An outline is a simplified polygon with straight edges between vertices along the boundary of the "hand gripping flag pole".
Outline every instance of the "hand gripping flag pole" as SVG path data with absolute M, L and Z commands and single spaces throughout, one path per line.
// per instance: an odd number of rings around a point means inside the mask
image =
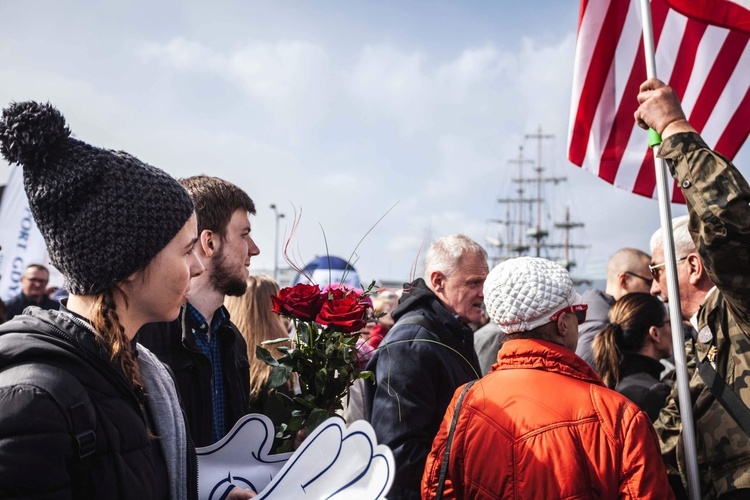
M 685 454 L 690 498 L 696 500 L 700 498 L 700 488 L 697 461 L 695 431 L 685 354 L 679 291 L 677 276 L 667 169 L 665 161 L 657 156 L 662 137 L 654 130 L 649 128 L 649 145 L 652 149 L 655 161 L 656 187 L 659 206 L 668 289 L 668 302 L 670 315 L 679 400 L 680 417 L 682 428 L 682 439 Z M 644 48 L 648 78 L 656 78 L 655 51 L 649 0 L 640 0 L 643 30 Z

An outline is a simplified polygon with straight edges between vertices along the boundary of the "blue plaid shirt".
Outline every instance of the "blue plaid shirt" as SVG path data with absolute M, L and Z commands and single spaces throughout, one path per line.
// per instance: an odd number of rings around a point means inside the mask
M 223 309 L 219 308 L 214 314 L 210 328 L 210 339 L 208 333 L 208 326 L 205 317 L 187 302 L 187 311 L 191 329 L 198 347 L 201 351 L 210 361 L 212 368 L 211 388 L 212 392 L 213 422 L 213 441 L 216 442 L 226 435 L 225 413 L 225 391 L 220 346 L 216 332 L 226 319 Z

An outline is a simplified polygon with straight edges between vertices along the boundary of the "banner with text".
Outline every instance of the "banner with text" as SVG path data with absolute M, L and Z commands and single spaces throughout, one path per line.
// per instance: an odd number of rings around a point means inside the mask
M 20 279 L 26 266 L 34 263 L 48 265 L 48 258 L 46 246 L 42 236 L 37 227 L 30 210 L 23 184 L 22 167 L 16 166 L 12 170 L 8 183 L 5 188 L 0 206 L 0 299 L 6 300 L 20 293 L 21 289 Z

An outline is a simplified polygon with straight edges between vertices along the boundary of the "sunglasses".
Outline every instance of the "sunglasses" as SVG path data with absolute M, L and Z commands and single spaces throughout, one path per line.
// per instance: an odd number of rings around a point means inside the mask
M 665 270 L 666 261 L 658 264 L 649 265 L 649 269 L 655 281 L 659 281 L 661 274 Z M 685 260 L 687 257 L 687 256 L 680 258 L 675 262 L 680 262 Z
M 550 321 L 556 321 L 564 313 L 570 313 L 575 314 L 579 324 L 583 323 L 585 321 L 587 312 L 588 306 L 587 304 L 576 304 L 574 305 L 568 306 L 558 311 L 550 317 Z
M 626 270 L 624 274 L 626 274 L 632 276 L 644 281 L 650 288 L 652 284 L 653 283 L 653 279 L 645 277 L 639 274 L 633 272 L 627 271 Z M 650 269 L 652 273 L 653 275 L 653 270 Z

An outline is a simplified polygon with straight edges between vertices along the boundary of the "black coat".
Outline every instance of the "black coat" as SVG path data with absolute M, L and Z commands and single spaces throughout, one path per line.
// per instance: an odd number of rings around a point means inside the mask
M 120 369 L 113 365 L 90 331 L 77 323 L 66 313 L 32 308 L 29 315 L 22 315 L 0 326 L 0 498 L 90 498 L 143 499 L 156 497 L 167 488 L 166 468 L 152 448 L 155 442 L 148 437 L 143 397 L 136 394 Z M 72 375 L 82 385 L 95 412 L 95 450 L 90 457 L 80 460 L 71 431 L 67 425 L 68 413 L 56 403 L 62 396 L 48 393 L 32 384 L 24 385 L 6 382 L 2 376 L 10 368 L 26 362 L 48 370 L 57 370 Z M 188 473 L 194 482 L 197 496 L 197 462 L 191 448 L 188 452 Z
M 376 386 L 365 380 L 365 402 L 367 416 L 375 431 L 379 443 L 388 445 L 393 452 L 396 468 L 394 484 L 388 496 L 393 499 L 420 499 L 420 484 L 426 459 L 450 401 L 458 387 L 480 376 L 480 369 L 475 351 L 472 330 L 446 310 L 437 297 L 421 279 L 417 279 L 402 297 L 393 313 L 394 324 L 366 367 L 375 373 Z M 428 327 L 418 324 L 403 324 L 404 319 L 420 315 Z
M 657 359 L 632 353 L 625 353 L 620 364 L 620 380 L 615 388 L 616 391 L 622 394 L 632 401 L 648 414 L 652 421 L 656 419 L 661 409 L 666 405 L 666 401 L 671 391 L 670 386 L 660 380 L 660 373 L 665 367 Z
M 212 444 L 213 412 L 211 386 L 212 368 L 209 358 L 202 353 L 197 345 L 189 325 L 185 307 L 183 307 L 179 319 L 169 323 L 154 323 L 143 327 L 139 332 L 138 341 L 156 355 L 171 368 L 174 374 L 188 420 L 191 435 L 195 446 L 200 447 Z M 226 407 L 225 411 L 226 431 L 228 432 L 241 417 L 249 413 L 249 365 L 246 342 L 239 331 L 229 320 L 229 312 L 223 309 L 227 318 L 217 331 L 217 337 L 220 345 L 224 382 Z
M 12 298 L 5 303 L 6 309 L 5 321 L 12 319 L 14 316 L 22 314 L 25 308 L 31 306 L 36 306 L 45 310 L 60 310 L 60 302 L 51 299 L 45 295 L 42 296 L 39 304 L 34 303 L 24 293 L 20 293 Z

